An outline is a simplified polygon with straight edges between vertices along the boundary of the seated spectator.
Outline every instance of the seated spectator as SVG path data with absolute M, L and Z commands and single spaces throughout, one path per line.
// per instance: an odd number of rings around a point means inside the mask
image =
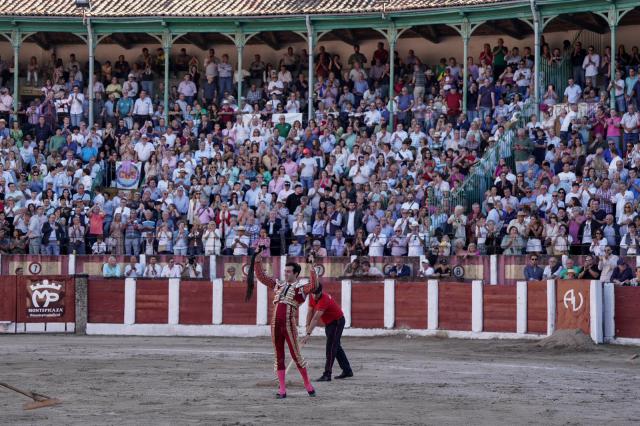
M 424 277 L 429 278 L 434 276 L 435 271 L 433 267 L 430 264 L 428 259 L 425 259 L 421 261 L 419 274 L 420 277 Z
M 628 285 L 634 277 L 634 275 L 631 269 L 625 261 L 624 259 L 620 258 L 617 262 L 617 267 L 614 269 L 610 279 L 614 284 L 619 285 Z
M 161 276 L 162 272 L 162 268 L 161 266 L 157 264 L 157 259 L 154 255 L 149 258 L 149 262 L 147 265 L 144 270 L 144 277 L 147 278 L 158 278 Z
M 143 276 L 144 269 L 143 265 L 137 262 L 137 256 L 131 256 L 129 263 L 125 266 L 124 271 L 124 278 L 137 278 Z
M 367 260 L 365 260 L 361 262 L 361 269 L 362 271 L 361 276 L 368 277 L 384 277 L 384 274 L 377 267 L 373 266 L 371 266 L 370 262 Z
M 396 263 L 387 268 L 386 275 L 392 278 L 411 277 L 411 270 L 410 266 L 401 262 L 396 262 Z
M 195 256 L 190 256 L 187 263 L 182 271 L 182 278 L 203 278 L 203 274 L 202 265 L 198 264 Z
M 122 276 L 120 267 L 117 263 L 115 256 L 109 256 L 108 262 L 103 265 L 103 277 L 108 278 L 117 278 Z
M 441 257 L 443 258 L 440 258 L 435 268 L 434 267 L 434 272 L 433 277 L 446 278 L 451 277 L 452 273 L 451 267 L 448 263 L 447 259 L 445 257 Z
M 524 268 L 524 276 L 525 280 L 529 281 L 536 280 L 542 280 L 544 271 L 538 264 L 538 255 L 531 255 L 529 261 L 530 259 L 530 263 Z
M 170 258 L 168 263 L 162 268 L 161 277 L 166 278 L 177 278 L 181 277 L 183 268 L 175 262 L 174 258 Z
M 594 257 L 589 255 L 585 257 L 585 261 L 581 271 L 576 278 L 583 279 L 596 280 L 600 278 L 601 272 L 598 267 L 598 263 L 594 261 Z
M 559 277 L 559 274 L 562 269 L 562 265 L 555 256 L 548 259 L 548 264 L 545 268 L 543 272 L 543 279 L 553 279 Z
M 576 279 L 581 271 L 581 267 L 575 264 L 574 260 L 570 258 L 566 258 L 565 267 L 561 269 L 558 275 L 560 279 Z

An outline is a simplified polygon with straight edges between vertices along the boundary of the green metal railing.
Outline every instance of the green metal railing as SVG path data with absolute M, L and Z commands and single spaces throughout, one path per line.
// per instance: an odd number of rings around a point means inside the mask
M 473 203 L 482 203 L 486 191 L 492 186 L 495 179 L 495 172 L 500 159 L 505 159 L 507 164 L 511 169 L 515 169 L 515 162 L 512 153 L 512 143 L 516 133 L 513 129 L 509 129 L 498 141 L 497 143 L 486 150 L 483 156 L 479 161 L 471 170 L 461 185 L 457 188 L 451 191 L 440 194 L 435 192 L 432 187 L 428 189 L 427 198 L 427 206 L 431 213 L 440 210 L 448 214 L 452 213 L 455 207 L 459 205 L 465 207 L 465 211 L 469 212 Z

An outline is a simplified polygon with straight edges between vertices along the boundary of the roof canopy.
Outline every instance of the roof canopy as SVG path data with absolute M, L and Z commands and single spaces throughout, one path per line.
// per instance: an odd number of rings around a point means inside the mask
M 194 0 L 91 0 L 91 16 L 104 17 L 178 16 L 219 17 L 273 15 L 338 14 L 353 13 L 374 13 L 410 10 L 482 5 L 505 2 L 509 0 L 224 0 L 220 1 Z M 0 3 L 0 15 L 27 16 L 82 16 L 82 11 L 76 7 L 74 0 L 6 0 Z

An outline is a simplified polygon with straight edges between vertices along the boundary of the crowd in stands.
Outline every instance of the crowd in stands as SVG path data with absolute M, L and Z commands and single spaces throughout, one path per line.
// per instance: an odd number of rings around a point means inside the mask
M 201 58 L 183 50 L 171 59 L 172 84 L 167 115 L 163 108 L 164 51 L 144 48 L 137 60 L 129 62 L 123 56 L 95 63 L 94 128 L 88 128 L 87 68 L 74 57 L 58 58 L 54 53 L 45 65 L 32 57 L 23 75 L 25 84 L 41 88 L 40 97 L 22 99 L 17 115 L 12 109 L 11 77 L 7 63 L 0 60 L 0 253 L 154 255 L 251 254 L 260 244 L 268 248 L 262 255 L 387 256 L 511 254 L 590 255 L 597 264 L 608 255 L 637 255 L 639 238 L 640 146 L 638 142 L 640 94 L 638 49 L 619 46 L 614 78 L 610 74 L 610 48 L 599 53 L 577 41 L 556 47 L 542 42 L 541 58 L 549 64 L 570 61 L 572 73 L 562 94 L 551 85 L 541 91 L 540 116 L 522 114 L 533 101 L 534 57 L 530 47 L 506 46 L 501 38 L 468 59 L 466 111 L 463 115 L 463 67 L 453 56 L 427 65 L 410 49 L 407 56 L 396 55 L 392 65 L 383 42 L 372 52 L 361 52 L 358 45 L 347 59 L 318 47 L 313 82 L 315 117 L 288 122 L 291 113 L 306 112 L 307 91 L 306 52 L 289 48 L 277 63 L 265 63 L 257 54 L 242 73 L 237 73 L 226 54 L 218 57 L 212 48 Z M 486 152 L 513 131 L 508 155 L 491 171 L 496 180 L 479 201 L 465 205 L 450 205 L 451 197 Z M 120 191 L 114 188 L 118 166 L 129 168 L 139 163 L 141 174 L 138 190 Z M 236 78 L 242 78 L 243 92 L 236 93 Z M 387 99 L 392 84 L 394 97 Z

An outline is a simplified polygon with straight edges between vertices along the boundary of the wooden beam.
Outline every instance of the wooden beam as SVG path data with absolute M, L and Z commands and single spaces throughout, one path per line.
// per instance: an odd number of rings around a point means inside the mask
M 341 41 L 352 46 L 359 44 L 359 43 L 355 36 L 354 35 L 352 30 L 348 29 L 343 29 L 345 30 L 335 30 L 331 32 L 331 36 L 332 35 Z
M 565 22 L 570 22 L 586 30 L 599 34 L 603 34 L 608 33 L 609 29 L 608 25 L 601 24 L 593 15 L 585 15 L 586 19 L 576 14 L 569 14 L 567 18 L 560 16 L 559 19 Z
M 51 49 L 51 45 L 46 36 L 44 32 L 38 32 L 33 34 L 30 38 L 34 43 L 42 49 L 45 50 L 49 50 Z
M 441 39 L 440 35 L 433 25 L 428 25 L 424 26 L 418 27 L 413 27 L 412 30 L 421 37 L 435 44 L 440 43 Z
M 110 35 L 111 40 L 122 47 L 127 50 L 131 49 L 133 47 L 131 43 L 127 38 L 125 35 L 118 33 L 114 33 Z
M 528 32 L 518 31 L 518 28 L 523 29 L 523 30 L 529 26 L 521 25 L 514 24 L 515 18 L 506 22 L 504 21 L 495 21 L 487 25 L 493 26 L 498 32 L 504 33 L 503 34 L 518 40 L 522 40 L 527 36 Z M 510 27 L 509 22 L 511 25 Z
M 277 39 L 273 33 L 274 32 L 263 32 L 261 33 L 256 35 L 251 39 L 255 39 L 255 40 L 267 45 L 273 49 L 274 50 L 280 50 L 281 46 Z M 271 35 L 268 34 L 271 33 Z
M 201 34 L 195 33 L 190 33 L 188 34 L 183 36 L 182 38 L 188 42 L 194 45 L 200 49 L 206 51 L 209 49 L 209 45 Z

